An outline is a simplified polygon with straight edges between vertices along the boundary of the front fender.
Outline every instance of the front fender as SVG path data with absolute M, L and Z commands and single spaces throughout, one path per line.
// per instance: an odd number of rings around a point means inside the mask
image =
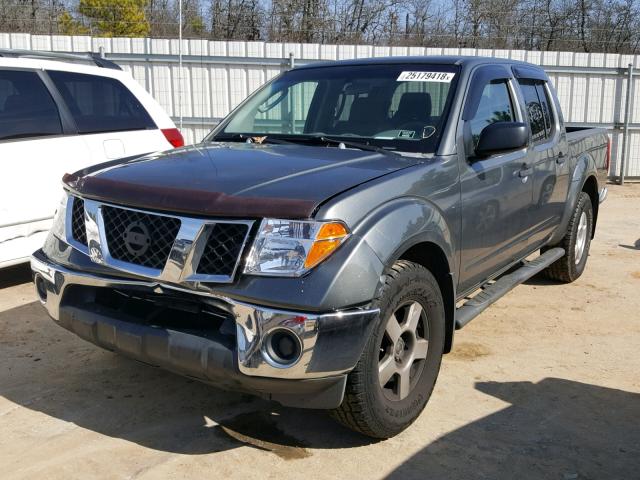
M 549 246 L 558 243 L 564 237 L 572 214 L 576 206 L 579 196 L 582 191 L 588 177 L 592 175 L 597 178 L 597 169 L 594 159 L 589 152 L 584 152 L 577 158 L 575 167 L 573 171 L 569 185 L 568 193 L 564 211 L 557 229 L 548 241 Z
M 401 197 L 388 202 L 369 214 L 356 230 L 361 233 L 364 241 L 380 259 L 381 263 L 387 268 L 411 249 L 408 258 L 417 258 L 420 263 L 427 262 L 434 268 L 432 272 L 441 284 L 447 322 L 447 338 L 445 348 L 446 353 L 450 350 L 453 338 L 455 315 L 455 305 L 458 265 L 456 254 L 456 242 L 445 216 L 437 206 L 420 197 Z M 384 277 L 380 277 L 377 292 L 383 287 Z
M 388 202 L 371 212 L 358 226 L 356 230 L 380 259 L 384 265 L 390 266 L 405 252 L 411 247 L 420 243 L 427 242 L 437 245 L 444 252 L 452 273 L 456 271 L 456 262 L 454 252 L 454 240 L 447 222 L 437 206 L 424 199 L 416 197 L 401 197 Z

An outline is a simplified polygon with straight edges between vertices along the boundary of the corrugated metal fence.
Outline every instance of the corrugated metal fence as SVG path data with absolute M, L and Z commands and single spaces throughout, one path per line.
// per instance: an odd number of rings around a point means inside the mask
M 388 56 L 419 55 L 480 55 L 521 60 L 544 66 L 555 85 L 566 120 L 570 125 L 608 128 L 612 139 L 612 177 L 620 174 L 625 123 L 628 129 L 625 172 L 628 177 L 640 177 L 640 56 L 594 53 L 455 48 L 393 47 L 361 45 L 335 45 L 189 40 L 182 40 L 182 72 L 179 67 L 180 42 L 176 39 L 96 38 L 85 36 L 54 36 L 0 33 L 0 48 L 12 48 L 68 52 L 104 51 L 106 57 L 115 61 L 128 71 L 152 94 L 177 122 L 182 118 L 184 134 L 188 142 L 200 141 L 215 123 L 263 83 L 292 65 L 313 61 Z M 630 101 L 627 106 L 627 81 L 632 77 Z

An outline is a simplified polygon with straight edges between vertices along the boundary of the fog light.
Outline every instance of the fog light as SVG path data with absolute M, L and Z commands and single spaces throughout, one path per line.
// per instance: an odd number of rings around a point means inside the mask
M 270 331 L 264 341 L 264 354 L 267 361 L 274 366 L 282 368 L 291 366 L 297 362 L 301 356 L 302 350 L 301 342 L 298 336 L 288 329 L 281 328 Z
M 36 274 L 34 281 L 37 294 L 39 299 L 42 303 L 46 303 L 48 293 L 45 281 L 41 275 Z

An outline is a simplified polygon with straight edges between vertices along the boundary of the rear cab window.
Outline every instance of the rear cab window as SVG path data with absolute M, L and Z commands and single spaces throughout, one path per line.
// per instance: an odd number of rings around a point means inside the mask
M 60 71 L 47 71 L 50 77 L 63 98 L 76 124 L 79 133 L 84 134 L 136 130 L 153 129 L 157 128 L 150 116 L 136 97 L 118 80 L 111 78 L 92 75 Z
M 56 105 L 48 90 L 36 72 L 20 70 L 0 70 L 0 141 L 59 135 L 63 133 L 60 116 Z

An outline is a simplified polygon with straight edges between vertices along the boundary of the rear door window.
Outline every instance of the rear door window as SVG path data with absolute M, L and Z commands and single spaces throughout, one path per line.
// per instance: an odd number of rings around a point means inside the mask
M 548 95 L 544 86 L 544 82 L 532 80 L 520 80 L 520 85 L 526 105 L 526 109 L 532 134 L 532 139 L 536 144 L 543 143 L 553 136 L 555 123 Z
M 28 71 L 6 70 L 0 70 L 0 141 L 14 139 L 58 135 L 63 133 L 62 125 L 57 107 L 52 97 L 37 73 Z
M 550 138 L 554 135 L 555 131 L 555 119 L 553 111 L 551 107 L 551 100 L 548 91 L 543 82 L 536 83 L 536 89 L 541 105 L 543 113 L 545 119 L 545 123 L 546 137 Z
M 132 93 L 118 80 L 110 78 L 69 72 L 49 71 L 48 73 L 65 101 L 75 121 L 79 133 L 85 134 L 120 131 L 152 129 L 156 126 L 142 105 Z

